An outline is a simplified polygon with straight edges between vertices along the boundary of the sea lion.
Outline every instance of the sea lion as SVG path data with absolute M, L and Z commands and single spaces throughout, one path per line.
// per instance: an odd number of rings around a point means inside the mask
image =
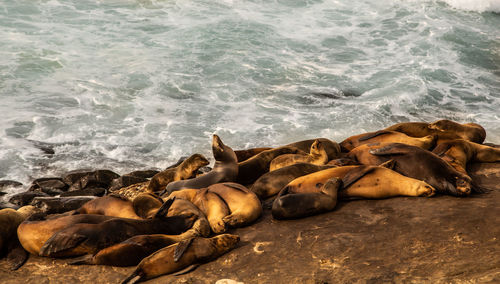
M 336 159 L 340 157 L 341 151 L 339 144 L 326 138 L 318 138 L 314 139 L 311 139 L 307 140 L 299 141 L 285 145 L 284 147 L 292 147 L 297 148 L 303 151 L 304 152 L 309 152 L 312 144 L 317 140 L 320 142 L 327 153 L 328 157 L 328 160 Z
M 237 157 L 238 162 L 241 162 L 246 160 L 258 154 L 263 151 L 272 149 L 272 147 L 261 147 L 259 148 L 253 148 L 242 150 L 236 150 L 234 151 Z
M 135 210 L 133 204 L 129 199 L 119 195 L 112 194 L 110 195 L 96 198 L 82 205 L 79 209 L 75 210 L 74 214 L 95 214 L 118 217 L 122 218 L 139 219 L 144 219 L 138 215 Z
M 134 283 L 157 277 L 161 275 L 173 273 L 188 267 L 213 260 L 234 248 L 239 241 L 238 235 L 223 234 L 210 238 L 202 238 L 198 237 L 175 244 L 162 249 L 145 258 L 140 262 L 135 271 L 122 282 L 122 284 L 129 283 Z
M 377 165 L 391 159 L 396 162 L 394 170 L 406 176 L 421 180 L 426 182 L 435 188 L 437 192 L 457 196 L 464 196 L 470 194 L 471 189 L 480 193 L 482 189 L 473 184 L 470 177 L 457 171 L 445 161 L 433 153 L 415 146 L 398 143 L 375 143 L 362 145 L 352 150 L 347 156 L 365 165 Z
M 153 217 L 157 212 L 159 208 L 163 205 L 164 201 L 160 197 L 153 193 L 142 193 L 135 197 L 132 202 L 132 206 L 135 213 L 141 218 L 145 219 L 149 219 Z M 175 201 L 170 208 L 169 211 L 176 205 Z
M 458 171 L 464 174 L 468 174 L 466 170 L 466 166 L 468 162 L 496 162 L 500 161 L 500 149 L 493 147 L 476 143 L 461 139 L 448 141 L 438 145 L 433 151 L 433 153 L 439 156 Z
M 284 167 L 298 163 L 308 163 L 318 165 L 325 165 L 328 161 L 328 156 L 326 151 L 323 145 L 319 140 L 315 140 L 313 144 L 311 145 L 309 154 L 304 155 L 300 154 L 287 154 L 281 155 L 275 158 L 271 162 L 269 171 L 273 171 L 278 169 Z
M 462 138 L 462 139 L 481 144 L 484 142 L 486 136 L 486 132 L 484 128 L 480 125 L 475 123 L 468 123 L 462 124 L 449 120 L 440 120 L 433 122 L 428 125 L 428 128 L 442 132 L 452 132 L 456 134 Z
M 305 163 L 299 163 L 293 165 L 287 166 L 267 173 L 263 175 L 258 179 L 253 184 L 250 189 L 253 192 L 262 200 L 275 195 L 278 194 L 281 189 L 291 181 L 297 177 L 306 175 L 311 173 L 330 168 L 335 166 L 321 166 Z
M 229 215 L 230 211 L 228 206 L 222 198 L 217 194 L 213 192 L 209 192 L 207 188 L 202 189 L 185 189 L 173 192 L 167 198 L 179 198 L 191 201 L 195 205 L 204 213 L 209 223 L 210 227 L 213 232 L 217 234 L 225 232 L 226 228 L 225 221 L 224 223 L 223 218 Z
M 103 249 L 94 255 L 88 255 L 72 260 L 69 264 L 97 264 L 117 266 L 129 266 L 136 265 L 144 258 L 156 251 L 169 245 L 188 239 L 199 236 L 208 237 L 210 234 L 210 226 L 204 214 L 193 204 L 189 201 L 177 197 L 172 204 L 168 211 L 167 216 L 175 216 L 193 214 L 198 216 L 191 229 L 179 235 L 151 234 L 153 235 L 140 235 L 132 237 L 122 242 Z M 136 198 L 147 197 L 145 193 Z
M 238 176 L 236 182 L 244 185 L 248 185 L 253 183 L 261 176 L 267 172 L 269 172 L 269 166 L 272 160 L 277 157 L 284 154 L 306 154 L 306 152 L 294 147 L 285 146 L 281 147 L 275 148 L 263 151 L 256 155 L 242 162 L 238 163 L 239 170 L 238 171 Z
M 29 205 L 28 206 L 24 206 L 16 210 L 9 208 L 0 210 L 0 256 L 6 253 L 8 260 L 11 265 L 11 270 L 16 270 L 26 261 L 29 255 L 22 247 L 19 242 L 17 235 L 17 228 L 22 222 L 32 214 L 39 210 L 33 206 Z
M 141 220 L 122 218 L 115 218 L 96 224 L 75 224 L 59 231 L 49 238 L 40 249 L 39 256 L 60 257 L 77 256 L 85 254 L 95 254 L 100 250 L 123 241 L 137 235 L 156 234 L 167 234 L 175 235 L 183 233 L 190 228 L 193 224 L 195 216 L 191 215 L 174 216 L 170 217 L 166 216 L 169 208 L 175 200 L 172 199 L 165 202 L 152 219 Z
M 208 188 L 208 192 L 213 192 L 223 199 L 229 208 L 230 214 L 222 218 L 226 226 L 234 228 L 237 227 L 241 227 L 249 224 L 255 221 L 262 213 L 262 206 L 260 201 L 256 194 L 240 184 L 227 182 L 228 183 L 221 183 L 209 186 Z
M 237 158 L 234 152 L 230 147 L 223 144 L 222 140 L 218 136 L 213 134 L 212 147 L 213 155 L 216 161 L 212 171 L 192 179 L 182 180 L 172 182 L 167 185 L 166 190 L 168 193 L 185 188 L 197 189 L 206 187 L 216 183 L 231 181 L 234 181 L 238 175 L 238 167 Z
M 155 174 L 149 182 L 147 187 L 147 191 L 152 192 L 160 191 L 164 189 L 170 182 L 175 181 L 183 180 L 194 177 L 198 169 L 209 164 L 209 162 L 203 155 L 199 154 L 194 154 L 189 157 L 183 161 L 180 165 L 174 168 L 167 169 L 159 173 Z
M 419 147 L 427 150 L 434 146 L 436 142 L 437 136 L 435 135 L 429 135 L 421 137 L 412 137 L 405 134 L 401 132 L 393 131 L 381 130 L 379 131 L 366 133 L 352 136 L 346 139 L 339 144 L 343 152 L 348 152 L 357 147 L 361 145 L 379 142 L 402 143 Z
M 425 182 L 404 176 L 388 168 L 381 166 L 346 166 L 344 167 L 334 168 L 321 171 L 297 178 L 282 189 L 273 204 L 272 213 L 274 218 L 279 219 L 297 218 L 311 215 L 333 210 L 337 201 L 337 197 L 342 199 L 351 198 L 360 198 L 377 199 L 398 196 L 431 196 L 435 194 L 435 189 Z M 392 166 L 392 160 L 388 163 Z

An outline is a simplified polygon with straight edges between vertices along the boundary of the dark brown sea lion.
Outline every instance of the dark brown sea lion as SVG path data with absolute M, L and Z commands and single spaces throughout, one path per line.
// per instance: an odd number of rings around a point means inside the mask
M 287 166 L 274 171 L 269 172 L 263 175 L 254 183 L 250 189 L 253 192 L 262 200 L 275 195 L 286 185 L 291 181 L 297 177 L 306 175 L 311 173 L 330 168 L 335 166 L 321 166 L 305 163 L 299 163 L 293 165 Z
M 224 223 L 223 218 L 229 215 L 230 211 L 228 206 L 225 202 L 220 196 L 213 192 L 209 192 L 207 187 L 203 189 L 186 189 L 175 191 L 170 194 L 168 198 L 179 198 L 183 199 L 188 200 L 198 207 L 205 215 L 208 221 L 213 232 L 217 234 L 225 232 L 226 228 L 225 221 Z
M 208 191 L 216 194 L 222 198 L 229 208 L 230 214 L 222 218 L 226 226 L 234 228 L 237 227 L 241 227 L 249 224 L 255 221 L 262 213 L 262 205 L 257 195 L 242 185 L 235 183 L 227 183 L 221 183 L 209 186 Z
M 269 171 L 273 171 L 278 169 L 284 167 L 298 163 L 308 163 L 318 165 L 325 165 L 328 161 L 328 156 L 326 151 L 323 145 L 319 140 L 315 140 L 313 144 L 311 145 L 309 153 L 305 155 L 301 154 L 287 154 L 281 155 L 277 157 L 271 161 Z
M 412 137 L 405 134 L 401 132 L 393 131 L 381 130 L 379 131 L 366 133 L 352 136 L 346 139 L 339 144 L 343 152 L 348 152 L 357 147 L 361 145 L 379 142 L 398 143 L 402 143 L 419 147 L 427 150 L 434 146 L 436 141 L 437 136 L 433 135 L 430 135 L 422 137 Z
M 176 181 L 183 180 L 194 177 L 198 169 L 209 164 L 209 162 L 203 155 L 199 154 L 194 154 L 185 160 L 178 166 L 174 168 L 167 169 L 153 176 L 148 185 L 147 191 L 152 192 L 160 191 L 164 189 L 171 182 Z
M 233 150 L 228 146 L 224 145 L 220 138 L 217 135 L 213 135 L 212 149 L 215 160 L 215 165 L 211 171 L 195 178 L 191 179 L 172 182 L 167 185 L 166 190 L 169 193 L 178 190 L 186 188 L 198 189 L 222 182 L 234 181 L 238 175 L 238 167 L 237 158 Z
M 433 151 L 433 152 L 447 162 L 458 171 L 467 174 L 466 167 L 467 163 L 472 162 L 496 162 L 500 161 L 500 149 L 493 147 L 476 143 L 461 139 L 444 142 L 438 145 Z
M 161 275 L 173 273 L 184 269 L 188 267 L 213 260 L 234 248 L 239 241 L 238 235 L 223 234 L 210 238 L 196 238 L 166 247 L 154 253 L 141 261 L 134 272 L 121 283 L 134 283 L 157 277 Z
M 311 215 L 333 210 L 337 201 L 337 194 L 340 199 L 353 198 L 362 198 L 377 199 L 398 196 L 432 196 L 435 191 L 433 187 L 422 181 L 406 177 L 385 167 L 377 166 L 346 166 L 344 167 L 334 168 L 321 171 L 297 178 L 282 189 L 273 204 L 272 213 L 274 218 L 279 219 L 297 218 Z
M 318 138 L 316 139 L 312 139 L 300 141 L 292 143 L 285 145 L 287 147 L 294 147 L 299 149 L 305 152 L 309 152 L 312 144 L 317 140 L 320 142 L 327 153 L 328 157 L 328 160 L 336 159 L 340 157 L 341 150 L 339 144 L 326 138 Z
M 241 162 L 246 160 L 258 154 L 263 151 L 273 149 L 270 147 L 261 147 L 259 148 L 253 148 L 242 150 L 236 150 L 234 151 L 237 157 L 238 162 Z
M 126 198 L 118 195 L 113 194 L 107 196 L 96 198 L 88 202 L 83 205 L 79 209 L 75 210 L 74 214 L 95 214 L 118 217 L 124 218 L 137 219 L 144 219 L 138 215 L 134 209 L 133 202 Z
M 195 215 L 185 216 L 177 216 L 167 217 L 166 214 L 174 199 L 165 202 L 153 219 L 140 220 L 123 218 L 115 218 L 96 224 L 76 224 L 57 232 L 45 242 L 40 251 L 40 256 L 60 257 L 77 256 L 85 254 L 95 254 L 100 250 L 123 241 L 137 235 L 156 234 L 164 234 L 175 235 L 183 233 L 193 225 Z
M 284 154 L 307 154 L 307 153 L 295 147 L 284 146 L 282 147 L 276 148 L 269 150 L 264 151 L 245 161 L 238 163 L 239 168 L 238 172 L 238 176 L 235 182 L 245 185 L 251 184 L 261 176 L 269 171 L 269 167 L 272 160 L 277 157 Z
M 464 196 L 470 194 L 471 188 L 479 192 L 483 190 L 476 186 L 472 186 L 472 181 L 470 177 L 457 171 L 445 161 L 433 153 L 417 147 L 399 143 L 376 143 L 371 145 L 370 144 L 362 145 L 352 150 L 348 155 L 350 157 L 365 165 L 377 165 L 392 159 L 396 162 L 394 170 L 406 176 L 425 181 L 436 189 L 438 193 L 450 194 L 456 196 Z

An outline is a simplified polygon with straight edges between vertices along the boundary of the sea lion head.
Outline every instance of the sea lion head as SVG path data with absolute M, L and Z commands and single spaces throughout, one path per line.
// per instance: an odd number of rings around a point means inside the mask
M 436 191 L 436 189 L 427 183 L 423 181 L 421 181 L 415 185 L 417 185 L 416 191 L 417 195 L 417 196 L 428 197 L 435 195 Z
M 230 250 L 236 246 L 240 239 L 238 235 L 228 234 L 222 234 L 214 237 L 215 243 L 216 241 L 216 246 L 220 251 L 225 252 Z
M 199 168 L 205 166 L 209 164 L 209 162 L 203 155 L 199 154 L 194 154 L 185 160 L 185 163 L 190 164 L 192 164 L 194 167 Z
M 310 150 L 310 154 L 313 155 L 321 155 L 323 151 L 324 153 L 325 151 L 323 144 L 317 139 L 316 139 L 311 146 Z
M 212 147 L 213 155 L 216 161 L 232 161 L 237 162 L 237 157 L 233 150 L 229 147 L 225 145 L 224 144 L 220 138 L 220 137 L 214 134 L 213 137 L 212 143 Z
M 457 176 L 456 179 L 455 186 L 457 191 L 457 195 L 462 196 L 466 196 L 470 194 L 471 192 L 471 181 L 472 181 L 469 177 L 465 176 Z

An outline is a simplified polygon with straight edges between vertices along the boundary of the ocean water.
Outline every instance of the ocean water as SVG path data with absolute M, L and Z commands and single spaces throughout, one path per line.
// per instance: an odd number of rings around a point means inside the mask
M 487 131 L 487 141 L 500 144 L 500 0 L 358 0 L 277 0 L 273 1 L 241 0 L 0 0 L 0 179 L 12 179 L 28 183 L 34 178 L 54 175 L 80 168 L 110 168 L 121 174 L 137 169 L 162 168 L 175 162 L 179 157 L 198 152 L 211 158 L 211 134 L 216 133 L 234 149 L 278 145 L 321 136 L 340 141 L 353 134 L 375 130 L 403 121 L 432 121 L 440 119 L 480 123 Z M 46 155 L 35 145 L 48 142 L 56 154 Z

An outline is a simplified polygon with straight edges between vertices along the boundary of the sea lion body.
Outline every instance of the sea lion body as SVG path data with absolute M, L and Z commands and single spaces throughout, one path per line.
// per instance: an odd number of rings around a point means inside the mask
M 160 250 L 145 258 L 141 261 L 134 272 L 121 283 L 134 283 L 179 271 L 194 264 L 204 263 L 214 259 L 222 255 L 235 247 L 240 238 L 236 235 L 224 234 L 209 238 L 195 238 L 190 241 L 183 242 L 169 246 Z
M 197 170 L 200 168 L 209 164 L 209 162 L 203 155 L 199 154 L 195 154 L 185 159 L 181 164 L 174 168 L 167 169 L 153 176 L 148 185 L 147 191 L 152 192 L 160 191 L 164 189 L 171 182 L 175 181 L 184 180 L 195 176 Z
M 396 162 L 394 170 L 406 176 L 421 180 L 426 182 L 432 186 L 440 193 L 449 194 L 457 196 L 464 196 L 470 194 L 472 186 L 472 181 L 470 177 L 457 171 L 445 161 L 438 156 L 426 150 L 413 146 L 397 143 L 380 143 L 371 145 L 370 144 L 362 145 L 352 150 L 348 155 L 350 157 L 365 165 L 377 165 L 392 159 Z
M 429 135 L 421 137 L 412 137 L 405 134 L 401 132 L 394 131 L 380 130 L 382 131 L 371 132 L 352 136 L 346 139 L 340 143 L 340 146 L 344 152 L 348 152 L 357 147 L 364 144 L 376 143 L 383 142 L 398 143 L 402 143 L 419 147 L 427 150 L 434 146 L 436 141 L 437 135 Z
M 135 209 L 134 211 L 133 202 L 126 198 L 119 195 L 112 194 L 103 197 L 99 197 L 92 200 L 82 205 L 79 209 L 75 210 L 74 214 L 94 214 L 117 217 L 123 218 L 138 219 L 143 219 L 137 215 Z
M 260 147 L 258 148 L 253 148 L 242 150 L 236 150 L 234 151 L 237 157 L 238 162 L 241 162 L 246 160 L 260 153 L 261 152 L 272 149 L 271 147 Z
M 335 166 L 321 166 L 305 163 L 299 163 L 292 165 L 288 166 L 269 172 L 263 175 L 257 180 L 255 182 L 250 189 L 252 191 L 262 200 L 272 196 L 278 194 L 281 189 L 291 181 L 297 177 L 306 175 L 311 173 L 330 168 Z
M 318 138 L 314 139 L 310 139 L 296 142 L 285 145 L 284 147 L 292 147 L 297 148 L 301 150 L 306 153 L 309 152 L 311 147 L 313 143 L 317 140 L 321 143 L 326 152 L 328 156 L 328 160 L 336 159 L 340 157 L 341 151 L 339 144 L 326 138 Z
M 223 199 L 229 208 L 230 214 L 222 218 L 226 226 L 234 228 L 247 225 L 255 221 L 262 213 L 262 205 L 257 195 L 242 185 L 235 183 L 227 183 L 220 183 L 208 187 L 208 191 L 216 194 Z
M 322 144 L 319 140 L 315 140 L 311 146 L 309 154 L 304 155 L 300 154 L 287 154 L 281 155 L 275 158 L 271 162 L 269 171 L 273 171 L 278 169 L 284 167 L 298 163 L 308 163 L 316 165 L 325 165 L 328 161 L 328 156 L 326 150 Z
M 85 254 L 94 254 L 102 249 L 121 242 L 136 235 L 159 234 L 177 235 L 182 233 L 191 228 L 195 219 L 193 215 L 187 216 L 175 216 L 167 217 L 166 213 L 174 200 L 168 200 L 160 209 L 153 219 L 141 220 L 122 218 L 115 218 L 96 224 L 76 224 L 59 231 L 49 238 L 42 247 L 39 254 L 43 256 L 58 257 L 77 256 Z
M 486 132 L 484 128 L 480 125 L 475 123 L 468 123 L 462 124 L 449 120 L 439 120 L 429 124 L 427 128 L 443 132 L 452 132 L 456 134 L 463 139 L 480 144 L 484 142 L 486 136 Z
M 234 181 L 238 175 L 238 164 L 236 155 L 232 149 L 224 144 L 217 135 L 213 135 L 212 149 L 214 157 L 216 161 L 212 171 L 192 179 L 182 180 L 172 182 L 167 185 L 166 190 L 168 193 L 185 188 L 197 189 L 206 187 L 216 183 L 230 181 Z
M 447 162 L 458 171 L 467 174 L 466 168 L 467 162 L 496 162 L 500 161 L 500 149 L 476 143 L 461 139 L 449 141 L 440 144 L 432 151 L 437 155 Z

